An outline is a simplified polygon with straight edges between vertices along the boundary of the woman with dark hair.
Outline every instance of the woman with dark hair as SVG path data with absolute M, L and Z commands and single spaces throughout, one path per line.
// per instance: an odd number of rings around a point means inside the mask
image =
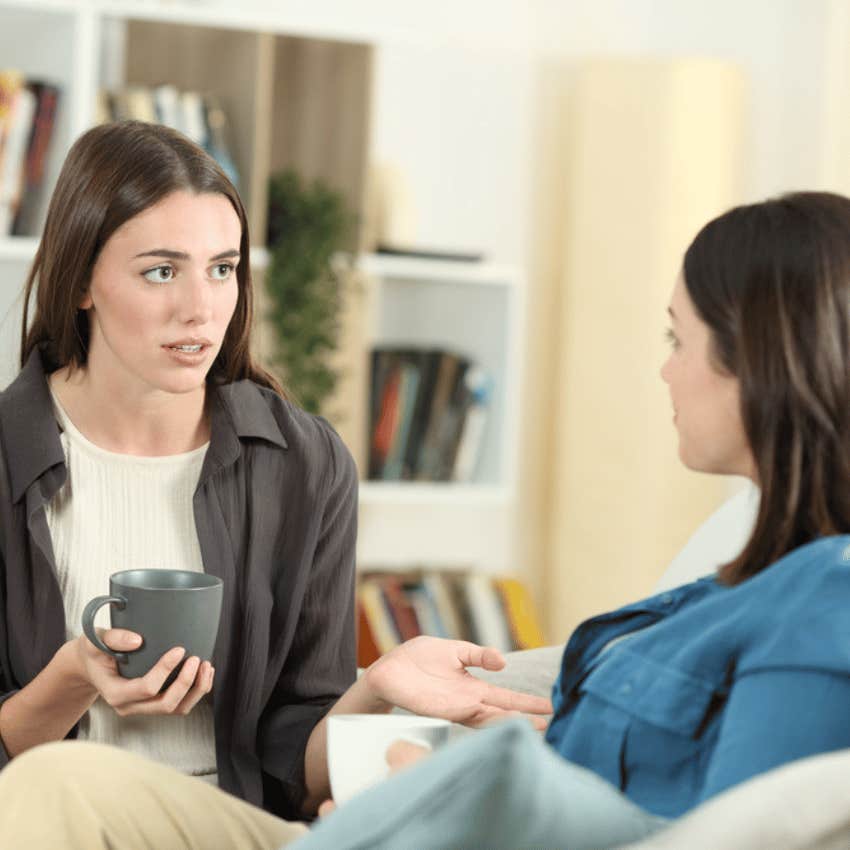
M 380 678 L 370 675 L 355 683 L 354 574 L 358 474 L 350 454 L 327 422 L 290 404 L 273 378 L 253 363 L 250 352 L 252 309 L 248 226 L 241 200 L 222 170 L 206 153 L 173 130 L 137 121 L 95 127 L 80 138 L 68 154 L 50 203 L 45 229 L 26 286 L 20 373 L 0 398 L 0 767 L 36 745 L 69 737 L 115 745 L 200 777 L 270 812 L 293 819 L 308 817 L 328 794 L 324 717 L 330 712 L 380 712 L 389 708 Z M 212 664 L 173 648 L 141 679 L 123 679 L 110 658 L 80 633 L 84 602 L 105 591 L 112 571 L 175 566 L 223 578 L 222 620 Z M 499 653 L 460 642 L 422 642 L 382 660 L 397 678 L 409 680 L 420 709 L 474 724 L 513 708 L 544 714 L 550 704 L 495 689 L 467 676 L 465 666 L 501 667 Z M 130 651 L 142 643 L 139 634 L 105 629 L 102 639 L 115 651 Z M 279 839 L 283 822 L 268 815 L 264 834 Z M 182 661 L 179 676 L 161 693 L 164 682 Z M 439 682 L 428 672 L 422 664 L 437 666 Z
M 466 738 L 341 807 L 320 822 L 298 846 L 322 848 L 613 847 L 648 835 L 710 797 L 772 768 L 810 755 L 850 747 L 850 625 L 850 359 L 850 199 L 824 193 L 800 193 L 732 210 L 706 225 L 689 247 L 669 304 L 671 353 L 661 372 L 670 389 L 681 459 L 692 470 L 750 477 L 761 489 L 760 510 L 752 536 L 742 553 L 719 573 L 589 620 L 568 641 L 554 692 L 554 714 L 543 743 L 523 724 L 508 723 Z M 144 835 L 199 834 L 197 811 L 215 808 L 221 792 L 192 783 L 171 786 L 168 772 L 111 752 L 56 744 L 24 758 L 15 782 L 0 774 L 0 837 L 25 841 L 35 835 L 61 835 L 71 819 L 58 808 L 47 832 L 27 831 L 28 811 L 43 811 L 60 799 L 76 814 L 84 801 L 90 822 L 80 843 L 65 839 L 68 847 L 146 846 Z M 427 706 L 409 695 L 407 678 L 382 659 L 365 677 L 385 698 L 426 714 Z M 48 764 L 63 766 L 52 786 L 26 791 L 27 779 Z M 118 785 L 89 781 L 93 764 L 126 776 Z M 248 846 L 276 846 L 249 843 L 245 825 L 260 814 L 243 805 L 236 830 Z M 135 814 L 119 802 L 127 798 L 146 801 Z M 89 782 L 82 790 L 76 781 L 82 772 Z

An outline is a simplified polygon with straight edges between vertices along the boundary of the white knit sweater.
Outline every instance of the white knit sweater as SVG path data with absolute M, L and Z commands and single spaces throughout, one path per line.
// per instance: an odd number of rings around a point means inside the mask
M 140 457 L 114 453 L 97 447 L 78 431 L 54 396 L 56 415 L 64 433 L 60 434 L 68 471 L 67 481 L 47 506 L 47 517 L 65 610 L 68 640 L 80 636 L 82 610 L 91 598 L 109 593 L 109 575 L 118 571 L 137 568 L 175 568 L 204 571 L 191 505 L 207 446 L 184 454 L 161 457 Z M 215 780 L 216 766 L 212 706 L 206 698 L 187 716 L 120 717 L 100 698 L 80 721 L 79 738 L 120 746 L 176 768 L 182 772 Z M 108 605 L 99 610 L 95 625 L 109 627 Z

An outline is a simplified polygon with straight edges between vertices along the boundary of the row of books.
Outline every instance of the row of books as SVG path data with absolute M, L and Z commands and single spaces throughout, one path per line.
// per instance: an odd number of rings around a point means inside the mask
M 493 646 L 505 652 L 542 646 L 546 642 L 527 587 L 517 579 L 491 576 L 474 572 L 441 570 L 391 573 L 381 572 L 360 574 L 357 593 L 358 617 L 358 666 L 365 667 L 403 641 L 421 635 L 467 640 L 483 645 Z
M 131 119 L 166 125 L 181 132 L 204 149 L 217 160 L 234 185 L 239 186 L 239 176 L 229 145 L 229 124 L 226 112 L 217 95 L 192 91 L 180 91 L 172 84 L 163 84 L 158 86 L 131 85 L 112 90 L 100 90 L 97 107 L 99 123 Z
M 45 168 L 56 119 L 59 89 L 46 81 L 29 79 L 18 70 L 0 70 L 0 237 L 11 235 L 34 235 L 40 230 Z
M 422 349 L 382 347 L 371 351 L 371 373 L 368 477 L 375 480 L 470 481 L 474 479 L 481 455 L 493 390 L 493 379 L 484 369 L 460 354 L 440 349 Z

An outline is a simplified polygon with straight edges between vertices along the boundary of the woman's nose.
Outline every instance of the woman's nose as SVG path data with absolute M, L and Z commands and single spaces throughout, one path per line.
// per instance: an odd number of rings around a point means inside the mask
M 211 317 L 211 295 L 209 283 L 202 273 L 192 274 L 184 278 L 179 297 L 178 310 L 178 317 L 184 324 L 205 324 Z

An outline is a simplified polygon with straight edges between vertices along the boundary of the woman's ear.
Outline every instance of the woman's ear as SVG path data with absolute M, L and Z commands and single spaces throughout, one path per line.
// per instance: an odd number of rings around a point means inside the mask
M 84 310 L 88 310 L 93 306 L 93 302 L 90 294 L 90 290 L 87 290 L 83 297 L 78 305 L 78 309 Z

